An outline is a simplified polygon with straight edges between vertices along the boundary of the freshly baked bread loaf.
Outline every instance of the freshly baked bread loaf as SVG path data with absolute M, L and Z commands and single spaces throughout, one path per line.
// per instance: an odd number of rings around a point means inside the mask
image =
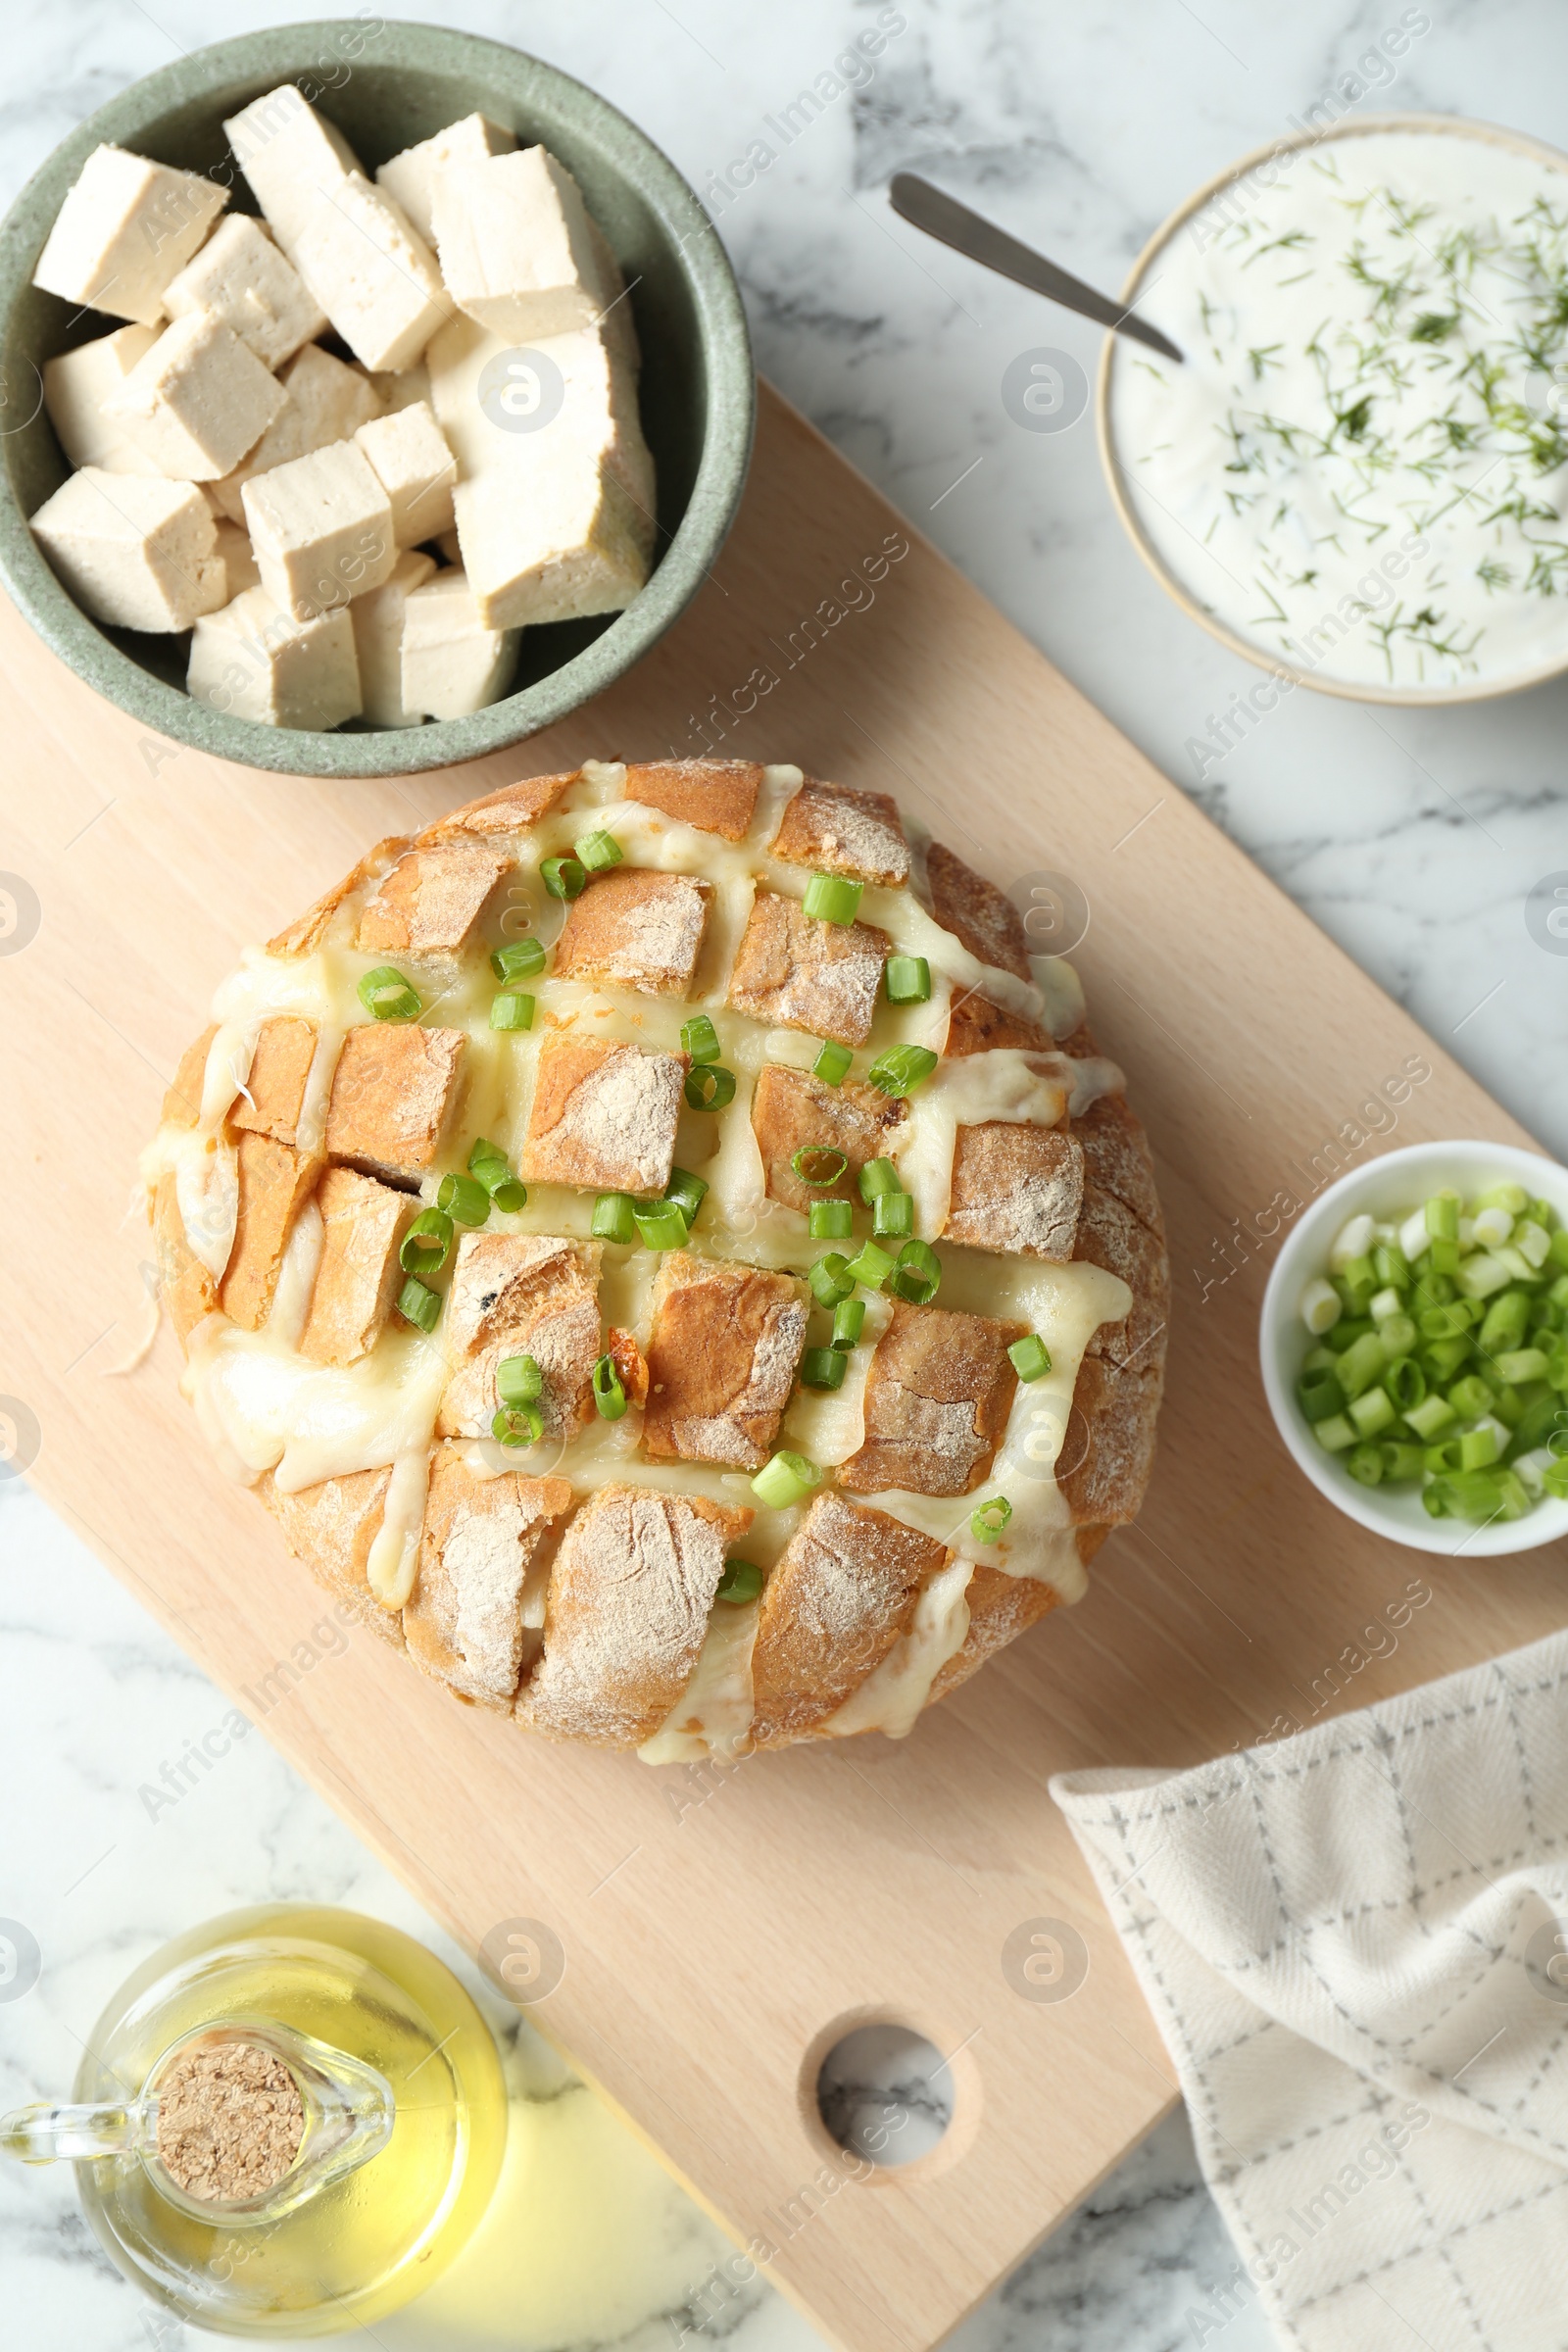
M 205 1436 L 274 1515 L 289 1545 L 358 1616 L 457 1695 L 543 1734 L 682 1761 L 878 1729 L 895 1736 L 1045 1612 L 1083 1593 L 1085 1562 L 1143 1500 L 1160 1394 L 1169 1280 L 1152 1160 L 1115 1067 L 1098 1054 L 1069 966 L 1034 960 L 1012 902 L 941 844 L 910 841 L 892 800 L 747 761 L 602 763 L 512 784 L 407 840 L 387 841 L 227 981 L 171 1088 L 143 1169 L 163 1286 Z

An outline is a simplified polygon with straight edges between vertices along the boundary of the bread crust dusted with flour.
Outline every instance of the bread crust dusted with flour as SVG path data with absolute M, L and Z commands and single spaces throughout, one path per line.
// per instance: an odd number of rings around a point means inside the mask
M 1084 1585 L 1083 1566 L 1141 1504 L 1151 1470 L 1170 1299 L 1163 1229 L 1149 1146 L 1059 961 L 1036 983 L 1023 917 L 1011 899 L 940 843 L 910 841 L 887 793 L 742 760 L 654 760 L 521 778 L 368 853 L 217 1001 L 247 1007 L 200 1036 L 174 1072 L 143 1169 L 163 1297 L 190 1360 L 186 1383 L 234 1462 L 270 1461 L 255 1488 L 290 1548 L 354 1620 L 459 1699 L 553 1740 L 688 1760 L 885 1729 L 897 1734 Z M 332 1473 L 294 1488 L 302 1462 Z

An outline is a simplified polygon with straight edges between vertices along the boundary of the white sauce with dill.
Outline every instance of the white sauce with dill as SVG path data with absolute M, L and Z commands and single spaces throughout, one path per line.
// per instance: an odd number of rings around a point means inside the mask
M 1154 551 L 1196 603 L 1265 657 L 1343 683 L 1417 691 L 1520 679 L 1568 656 L 1568 167 L 1460 132 L 1378 130 L 1277 156 L 1210 200 L 1151 260 L 1139 311 L 1181 346 L 1184 366 L 1120 340 L 1111 359 L 1110 424 L 1124 488 Z

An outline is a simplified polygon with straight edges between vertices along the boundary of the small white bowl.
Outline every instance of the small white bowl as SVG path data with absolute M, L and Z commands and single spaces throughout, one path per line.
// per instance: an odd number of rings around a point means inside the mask
M 1553 1160 L 1526 1150 L 1477 1141 L 1421 1143 L 1393 1151 L 1341 1178 L 1308 1206 L 1292 1229 L 1270 1274 L 1261 1310 L 1260 1350 L 1264 1388 L 1278 1430 L 1299 1468 L 1319 1491 L 1355 1522 L 1396 1543 L 1434 1553 L 1495 1556 L 1521 1552 L 1568 1537 L 1568 1501 L 1544 1497 L 1523 1519 L 1481 1525 L 1428 1516 L 1418 1487 L 1365 1488 L 1318 1445 L 1295 1397 L 1302 1360 L 1315 1343 L 1299 1319 L 1299 1299 L 1307 1281 L 1325 1271 L 1332 1242 L 1347 1219 L 1363 1211 L 1384 1222 L 1404 1214 L 1446 1186 L 1468 1199 L 1503 1181 L 1519 1182 L 1568 1223 L 1568 1171 Z

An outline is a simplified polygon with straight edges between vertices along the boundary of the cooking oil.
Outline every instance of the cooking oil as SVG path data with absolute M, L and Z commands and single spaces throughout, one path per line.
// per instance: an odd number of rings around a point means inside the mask
M 228 1913 L 161 1949 L 122 1987 L 96 2028 L 74 2082 L 75 2108 L 35 2109 L 0 2122 L 0 2146 L 30 2161 L 72 2158 L 87 2217 L 118 2268 L 191 2324 L 243 2335 L 283 2338 L 371 2324 L 428 2286 L 465 2244 L 487 2207 L 502 2166 L 508 2124 L 507 2089 L 493 2037 L 464 1987 L 436 1957 L 392 1927 L 342 1909 L 276 1905 Z M 175 2057 L 207 2038 L 242 2039 L 250 2032 L 294 2072 L 310 2121 L 292 2168 L 268 2195 L 210 2208 L 180 2191 L 159 2163 L 156 2132 L 158 2084 Z

